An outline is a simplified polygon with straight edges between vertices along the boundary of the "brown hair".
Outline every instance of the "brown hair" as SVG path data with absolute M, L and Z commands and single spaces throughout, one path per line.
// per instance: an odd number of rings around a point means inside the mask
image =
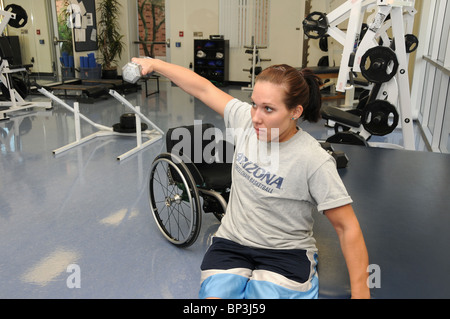
M 262 71 L 256 78 L 256 82 L 261 81 L 266 81 L 284 87 L 285 91 L 285 96 L 284 101 L 288 109 L 293 109 L 299 105 L 303 105 L 303 113 L 301 117 L 310 122 L 317 122 L 320 118 L 321 100 L 320 85 L 322 84 L 320 80 L 311 70 L 306 68 L 301 70 L 297 69 L 285 64 L 271 66 Z

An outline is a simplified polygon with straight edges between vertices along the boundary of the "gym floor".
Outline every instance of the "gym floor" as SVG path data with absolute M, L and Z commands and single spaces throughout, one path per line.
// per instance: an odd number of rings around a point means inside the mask
M 136 137 L 101 137 L 55 156 L 52 151 L 73 142 L 75 138 L 73 114 L 55 102 L 52 110 L 25 110 L 11 114 L 11 119 L 0 123 L 0 298 L 197 298 L 200 278 L 199 267 L 212 235 L 220 225 L 214 216 L 203 214 L 201 233 L 194 245 L 186 249 L 177 248 L 164 239 L 153 220 L 148 203 L 147 184 L 148 173 L 153 159 L 165 149 L 164 138 L 123 161 L 118 161 L 116 157 L 136 147 Z M 192 124 L 194 120 L 209 122 L 223 130 L 224 126 L 222 118 L 199 102 L 168 82 L 160 80 L 160 93 L 145 98 L 145 89 L 125 96 L 131 104 L 141 106 L 141 112 L 164 131 L 171 127 Z M 122 114 L 130 111 L 110 96 L 93 104 L 80 104 L 81 113 L 96 123 L 111 126 L 119 122 Z M 317 124 L 301 124 L 303 128 L 319 140 L 335 134 L 321 122 Z M 386 137 L 374 139 L 374 141 L 401 144 L 403 139 L 400 129 Z M 237 98 L 248 100 L 251 93 L 230 85 L 224 89 Z M 417 151 L 428 151 L 419 129 L 415 128 Z M 97 131 L 82 120 L 82 137 Z M 149 90 L 156 89 L 155 81 L 149 81 Z M 47 100 L 40 96 L 31 96 L 30 100 Z M 73 101 L 66 102 L 73 106 Z

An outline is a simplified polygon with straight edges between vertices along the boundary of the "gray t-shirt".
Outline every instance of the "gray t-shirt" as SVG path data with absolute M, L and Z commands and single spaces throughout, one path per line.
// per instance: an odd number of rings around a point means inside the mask
M 288 141 L 280 143 L 265 143 L 258 140 L 251 121 L 250 104 L 234 99 L 227 104 L 224 118 L 228 133 L 232 133 L 235 144 L 232 175 L 233 181 L 227 211 L 215 236 L 228 239 L 249 247 L 271 249 L 294 249 L 317 250 L 313 236 L 313 212 L 319 212 L 353 203 L 337 171 L 335 160 L 325 151 L 315 139 L 301 129 Z

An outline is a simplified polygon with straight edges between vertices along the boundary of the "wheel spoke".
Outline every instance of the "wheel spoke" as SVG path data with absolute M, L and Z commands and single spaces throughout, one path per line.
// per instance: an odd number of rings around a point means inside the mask
M 150 204 L 155 219 L 160 229 L 169 241 L 177 245 L 185 247 L 191 245 L 196 239 L 198 235 L 201 215 L 199 209 L 200 205 L 197 191 L 193 182 L 193 179 L 185 166 L 171 162 L 168 158 L 159 158 L 154 162 L 150 176 L 149 191 L 150 189 Z M 175 184 L 169 173 L 177 177 Z

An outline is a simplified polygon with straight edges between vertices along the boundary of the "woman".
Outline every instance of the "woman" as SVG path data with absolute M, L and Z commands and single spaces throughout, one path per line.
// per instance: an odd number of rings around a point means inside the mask
M 320 117 L 321 101 L 318 78 L 308 70 L 299 71 L 287 65 L 272 66 L 260 73 L 255 82 L 251 104 L 239 101 L 216 87 L 208 80 L 185 68 L 159 60 L 134 58 L 133 62 L 142 65 L 142 75 L 155 71 L 168 78 L 189 94 L 199 99 L 222 116 L 227 127 L 240 134 L 235 134 L 235 152 L 232 175 L 233 181 L 227 211 L 201 265 L 202 277 L 199 298 L 318 298 L 317 251 L 312 233 L 314 211 L 322 212 L 336 229 L 349 272 L 352 298 L 370 298 L 370 292 L 367 283 L 368 255 L 361 230 L 351 205 L 352 201 L 338 175 L 334 159 L 320 147 L 319 143 L 296 125 L 300 118 L 316 123 Z M 262 147 L 266 150 L 266 156 L 254 156 Z

